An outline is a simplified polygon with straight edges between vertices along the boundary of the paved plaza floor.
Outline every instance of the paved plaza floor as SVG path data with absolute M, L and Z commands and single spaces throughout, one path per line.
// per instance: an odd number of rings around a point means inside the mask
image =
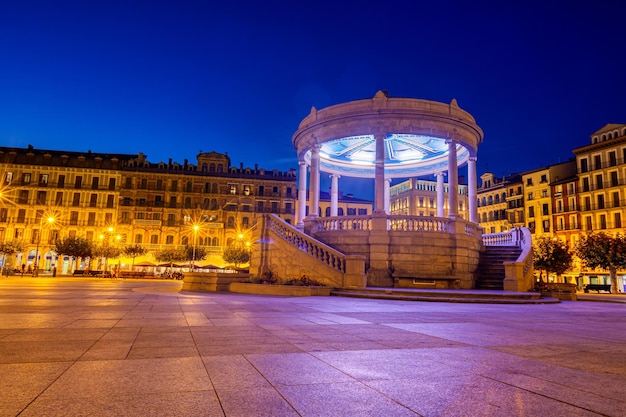
M 181 293 L 181 282 L 69 278 L 4 278 L 0 279 L 0 416 L 367 416 L 626 416 L 626 303 L 571 301 L 556 304 L 528 305 L 442 303 L 329 297 L 283 297 L 220 293 Z

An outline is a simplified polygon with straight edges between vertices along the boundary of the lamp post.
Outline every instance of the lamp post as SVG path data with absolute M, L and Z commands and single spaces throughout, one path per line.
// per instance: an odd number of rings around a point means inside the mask
M 40 225 L 37 242 L 36 245 L 35 264 L 33 274 L 33 276 L 38 276 L 39 262 L 39 248 L 41 240 L 41 237 L 43 233 L 43 222 L 44 218 L 43 213 L 40 219 Z M 55 219 L 54 217 L 50 216 L 49 215 L 46 219 L 47 223 L 50 224 L 54 223 Z
M 194 272 L 195 270 L 195 258 L 197 239 L 197 234 L 200 227 L 198 224 L 194 224 L 193 227 L 193 240 L 194 238 L 192 252 L 191 271 Z

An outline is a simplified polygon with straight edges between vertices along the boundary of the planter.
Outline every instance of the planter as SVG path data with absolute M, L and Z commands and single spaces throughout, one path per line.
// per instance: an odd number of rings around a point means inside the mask
M 293 296 L 329 296 L 332 288 L 328 287 L 310 287 L 304 286 L 282 285 L 259 284 L 236 282 L 232 282 L 230 285 L 230 291 L 236 293 L 259 294 L 270 295 Z
M 193 272 L 189 273 L 185 273 L 182 290 L 187 291 L 212 292 L 229 291 L 229 287 L 231 283 L 241 282 L 249 279 L 249 274 L 245 273 L 226 273 L 210 272 L 206 273 L 202 272 Z

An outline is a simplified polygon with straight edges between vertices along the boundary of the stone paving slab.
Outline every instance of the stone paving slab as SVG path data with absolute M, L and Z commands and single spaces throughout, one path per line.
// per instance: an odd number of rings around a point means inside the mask
M 566 301 L 541 305 L 473 304 L 325 297 L 283 297 L 240 294 L 181 292 L 180 281 L 162 281 L 43 277 L 39 278 L 0 278 L 0 416 L 385 416 L 626 416 L 626 304 L 619 302 Z M 588 296 L 595 301 L 623 299 L 618 296 Z

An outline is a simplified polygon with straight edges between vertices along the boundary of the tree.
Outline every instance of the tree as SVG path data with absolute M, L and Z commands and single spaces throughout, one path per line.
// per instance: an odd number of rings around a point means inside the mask
M 184 260 L 188 262 L 193 261 L 194 266 L 196 261 L 204 260 L 208 254 L 205 248 L 200 246 L 195 246 L 197 247 L 187 245 L 184 249 L 185 256 Z
M 82 258 L 91 257 L 93 253 L 93 246 L 88 240 L 78 237 L 66 237 L 55 242 L 54 250 L 60 255 L 70 256 L 72 259 L 72 264 L 70 269 L 73 270 L 74 266 L 73 261 L 77 258 Z
M 127 246 L 122 249 L 122 254 L 123 252 L 124 256 L 132 258 L 132 267 L 134 267 L 135 258 L 139 256 L 141 256 L 147 253 L 147 249 L 137 244 L 134 245 L 128 246 Z
M 559 276 L 571 268 L 573 257 L 568 245 L 564 242 L 544 236 L 538 238 L 533 246 L 533 265 L 535 269 L 546 271 L 546 279 L 550 272 Z
M 236 243 L 226 248 L 225 248 L 222 256 L 225 262 L 236 265 L 234 266 L 238 268 L 240 264 L 244 264 L 250 261 L 250 249 L 242 244 Z
M 175 262 L 184 261 L 186 258 L 186 254 L 184 250 L 178 249 L 169 248 L 160 250 L 153 252 L 154 258 L 159 262 L 166 262 L 170 264 L 170 273 L 173 268 L 173 263 Z
M 0 253 L 2 256 L 2 263 L 3 269 L 7 270 L 6 259 L 7 255 L 12 255 L 19 252 L 22 252 L 23 249 L 21 243 L 16 243 L 6 242 L 1 244 L 0 245 Z
M 617 269 L 626 269 L 626 239 L 621 234 L 615 237 L 611 237 L 603 233 L 589 234 L 581 238 L 576 247 L 576 254 L 589 268 L 598 268 L 609 271 L 612 293 L 618 293 Z

